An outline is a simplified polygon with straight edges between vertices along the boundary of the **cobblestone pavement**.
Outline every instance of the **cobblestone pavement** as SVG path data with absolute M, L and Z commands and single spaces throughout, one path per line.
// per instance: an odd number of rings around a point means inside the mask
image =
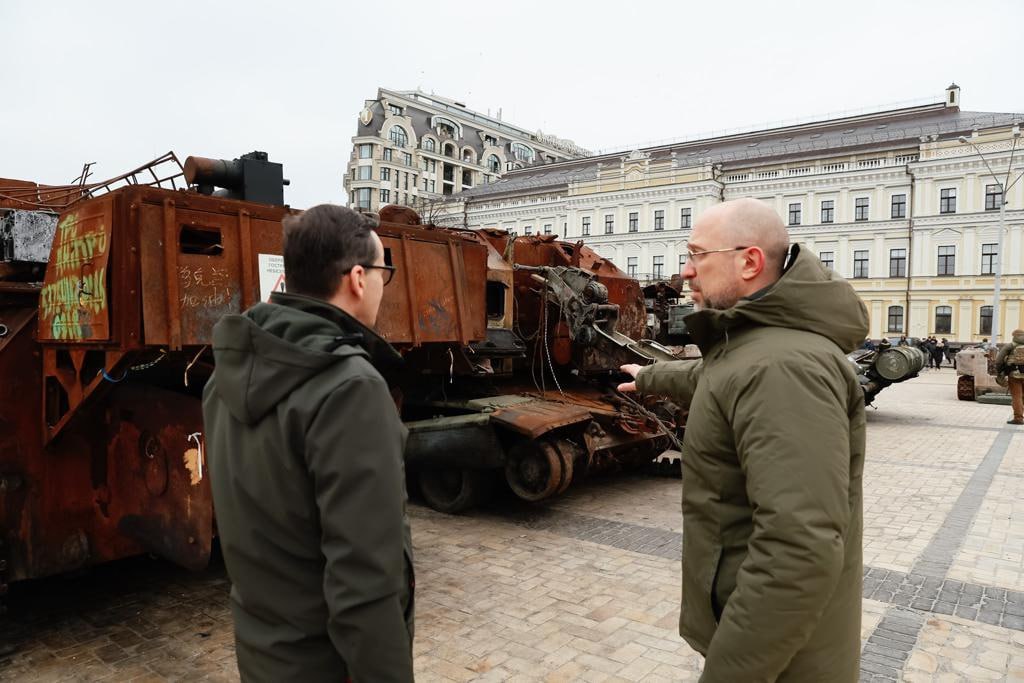
M 419 681 L 696 681 L 702 661 L 677 635 L 681 535 L 680 480 L 634 476 L 594 480 L 543 506 L 530 506 L 504 498 L 481 511 L 451 518 L 415 505 L 411 507 L 418 577 L 416 671 Z M 953 372 L 945 368 L 882 391 L 868 417 L 868 454 L 865 476 L 865 562 L 862 680 L 952 681 L 1024 680 L 1024 428 L 1005 426 L 1010 408 L 956 401 Z M 3 631 L 17 649 L 0 660 L 0 681 L 99 680 L 237 680 L 223 566 L 218 561 L 206 572 L 191 574 L 152 560 L 138 559 L 99 568 L 81 575 L 23 584 L 12 589 L 12 618 Z

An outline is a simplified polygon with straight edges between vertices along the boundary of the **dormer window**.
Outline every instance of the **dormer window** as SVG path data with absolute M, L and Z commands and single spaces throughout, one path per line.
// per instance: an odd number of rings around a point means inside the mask
M 404 128 L 396 125 L 391 128 L 389 134 L 390 140 L 398 147 L 405 147 L 408 142 L 408 137 Z
M 500 173 L 501 169 L 501 163 L 499 157 L 493 154 L 488 156 L 487 161 L 487 166 L 489 170 L 493 173 Z
M 425 151 L 434 152 L 436 151 L 436 145 L 435 141 L 431 138 L 424 138 L 423 143 L 423 148 Z
M 446 136 L 453 138 L 461 138 L 460 127 L 453 121 L 443 117 L 434 117 L 433 122 L 433 126 L 439 135 Z
M 397 116 L 401 116 L 403 113 L 402 107 L 395 105 L 389 105 L 389 109 L 390 113 Z
M 494 136 L 488 135 L 484 135 L 484 142 L 485 146 L 498 146 L 498 140 Z
M 527 146 L 521 143 L 512 143 L 511 150 L 515 158 L 526 163 L 532 163 L 535 156 L 534 150 Z

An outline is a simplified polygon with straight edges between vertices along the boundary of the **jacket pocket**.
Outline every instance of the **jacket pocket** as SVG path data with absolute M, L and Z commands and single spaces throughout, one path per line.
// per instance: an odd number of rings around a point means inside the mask
M 408 548 L 403 548 L 403 552 L 405 567 L 407 598 L 404 611 L 404 615 L 410 638 L 410 643 L 412 642 L 414 635 L 415 603 L 415 573 L 412 555 Z
M 722 546 L 713 546 L 709 554 L 700 560 L 689 562 L 684 566 L 683 599 L 680 627 L 681 635 L 704 655 L 718 625 L 713 603 L 713 590 L 723 551 Z M 691 567 L 695 570 L 687 577 L 687 567 Z
M 714 620 L 717 625 L 720 621 L 724 608 L 724 604 L 720 604 L 717 595 L 720 575 L 722 567 L 724 555 L 724 550 L 720 547 L 717 551 L 717 557 L 714 564 L 714 568 L 709 588 L 709 602 Z

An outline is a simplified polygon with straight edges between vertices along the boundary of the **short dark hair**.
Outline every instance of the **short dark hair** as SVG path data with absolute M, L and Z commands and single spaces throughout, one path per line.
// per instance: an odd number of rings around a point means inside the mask
M 377 247 L 371 235 L 379 223 L 374 216 L 359 213 L 338 205 L 322 204 L 313 207 L 298 215 L 286 217 L 283 222 L 283 255 L 287 292 L 328 300 L 336 292 L 342 278 L 353 266 L 372 264 L 377 257 Z

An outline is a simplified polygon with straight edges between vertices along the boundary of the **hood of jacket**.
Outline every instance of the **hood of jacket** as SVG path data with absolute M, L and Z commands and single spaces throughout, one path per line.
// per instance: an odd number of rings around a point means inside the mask
M 743 299 L 731 308 L 723 310 L 706 309 L 695 312 L 685 318 L 685 324 L 704 354 L 723 338 L 727 339 L 729 331 L 748 325 L 780 327 L 814 332 L 831 340 L 846 354 L 861 346 L 869 330 L 867 309 L 849 283 L 829 269 L 825 268 L 817 258 L 793 245 L 796 255 L 791 264 L 776 283 L 755 298 Z
M 297 294 L 273 293 L 270 303 L 259 303 L 241 314 L 225 316 L 214 326 L 213 349 L 215 361 L 215 390 L 235 418 L 248 425 L 257 422 L 284 398 L 317 374 L 351 356 L 363 356 L 380 369 L 401 363 L 401 356 L 385 340 L 347 313 L 325 301 Z

